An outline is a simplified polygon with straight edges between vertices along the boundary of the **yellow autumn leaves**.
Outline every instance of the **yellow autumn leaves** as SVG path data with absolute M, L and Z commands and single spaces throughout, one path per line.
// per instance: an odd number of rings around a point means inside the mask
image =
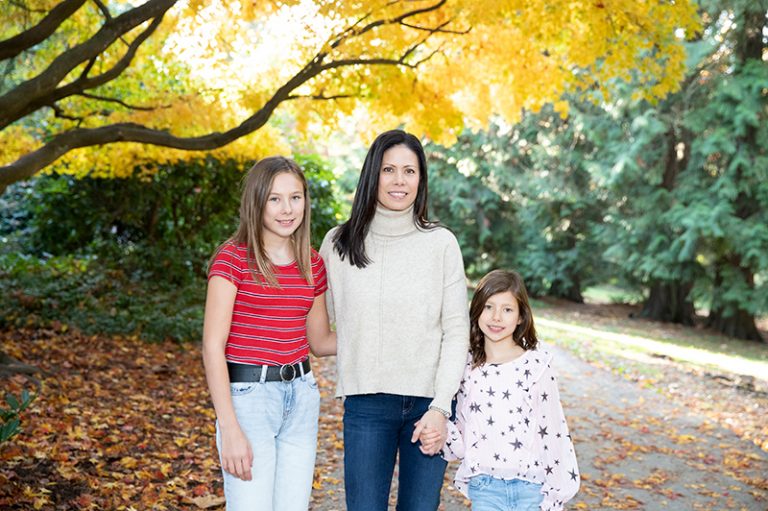
M 609 101 L 616 79 L 636 84 L 636 99 L 657 99 L 676 89 L 684 70 L 683 40 L 700 29 L 693 0 L 675 2 L 620 0 L 563 1 L 533 0 L 309 1 L 235 2 L 190 0 L 178 3 L 165 17 L 158 31 L 142 45 L 131 65 L 119 78 L 92 91 L 99 98 L 75 96 L 59 101 L 59 113 L 48 107 L 0 132 L 0 164 L 9 164 L 58 133 L 77 128 L 93 128 L 120 122 L 137 123 L 187 138 L 232 129 L 261 108 L 280 89 L 316 58 L 328 67 L 290 92 L 290 99 L 281 103 L 267 126 L 217 151 L 217 156 L 249 159 L 286 150 L 288 137 L 305 136 L 338 126 L 342 118 L 355 114 L 370 123 L 359 127 L 361 135 L 398 124 L 440 142 L 452 142 L 463 126 L 483 127 L 495 115 L 515 123 L 523 109 L 536 110 L 551 101 L 563 116 L 569 109 L 563 95 L 588 92 L 598 100 Z M 55 168 L 76 174 L 94 173 L 112 178 L 130 173 L 135 166 L 171 162 L 192 157 L 193 153 L 137 144 L 118 143 L 72 151 L 58 162 Z M 13 79 L 25 80 L 43 70 L 64 47 L 75 45 L 99 30 L 104 18 L 89 1 L 63 24 L 53 39 L 16 58 Z M 0 29 L 4 39 L 35 22 L 9 7 Z M 125 40 L 110 47 L 95 64 L 94 69 L 107 69 L 121 57 L 131 39 L 145 27 L 139 27 Z M 39 1 L 37 8 L 50 9 L 56 2 Z M 84 69 L 78 68 L 65 81 L 72 81 Z M 102 97 L 119 99 L 122 103 L 106 101 Z

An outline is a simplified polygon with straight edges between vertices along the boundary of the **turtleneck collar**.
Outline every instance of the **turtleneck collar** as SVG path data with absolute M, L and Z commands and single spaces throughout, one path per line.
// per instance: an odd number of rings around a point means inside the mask
M 377 204 L 375 214 L 370 224 L 369 228 L 370 232 L 380 236 L 402 236 L 418 229 L 413 219 L 413 205 L 406 209 L 401 211 L 395 211 L 387 209 Z

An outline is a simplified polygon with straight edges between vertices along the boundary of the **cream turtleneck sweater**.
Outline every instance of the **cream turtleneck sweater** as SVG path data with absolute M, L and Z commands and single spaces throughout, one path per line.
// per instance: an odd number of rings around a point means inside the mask
M 365 241 L 366 252 L 371 262 L 364 270 L 351 265 L 347 257 L 343 262 L 333 248 L 332 239 L 337 227 L 327 233 L 320 250 L 327 269 L 329 286 L 326 296 L 329 315 L 336 324 L 338 339 L 337 368 L 337 396 L 378 393 L 432 397 L 432 404 L 444 410 L 450 410 L 451 401 L 458 388 L 467 354 L 469 329 L 466 286 L 462 257 L 456 238 L 445 227 L 422 231 L 414 224 L 412 207 L 402 212 L 391 211 L 378 206 Z

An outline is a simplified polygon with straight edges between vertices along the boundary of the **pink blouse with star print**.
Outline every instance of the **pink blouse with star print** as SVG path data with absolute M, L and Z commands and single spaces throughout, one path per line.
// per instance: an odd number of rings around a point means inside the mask
M 540 507 L 541 511 L 559 511 L 578 491 L 580 480 L 574 449 L 560 401 L 555 373 L 551 366 L 552 354 L 542 348 L 528 351 L 516 359 L 502 364 L 484 364 L 473 369 L 469 357 L 457 396 L 456 418 L 448 424 L 448 438 L 442 455 L 447 460 L 462 459 L 455 478 L 455 487 L 466 496 L 469 479 L 474 476 L 484 474 L 504 480 L 519 479 L 542 485 L 543 500 Z

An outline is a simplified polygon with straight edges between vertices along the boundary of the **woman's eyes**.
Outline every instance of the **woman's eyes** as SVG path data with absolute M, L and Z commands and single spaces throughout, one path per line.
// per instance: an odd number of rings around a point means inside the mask
M 385 173 L 389 173 L 394 172 L 395 169 L 391 167 L 382 167 L 381 172 Z M 406 168 L 404 171 L 406 174 L 413 175 L 417 173 L 417 170 L 412 168 Z

